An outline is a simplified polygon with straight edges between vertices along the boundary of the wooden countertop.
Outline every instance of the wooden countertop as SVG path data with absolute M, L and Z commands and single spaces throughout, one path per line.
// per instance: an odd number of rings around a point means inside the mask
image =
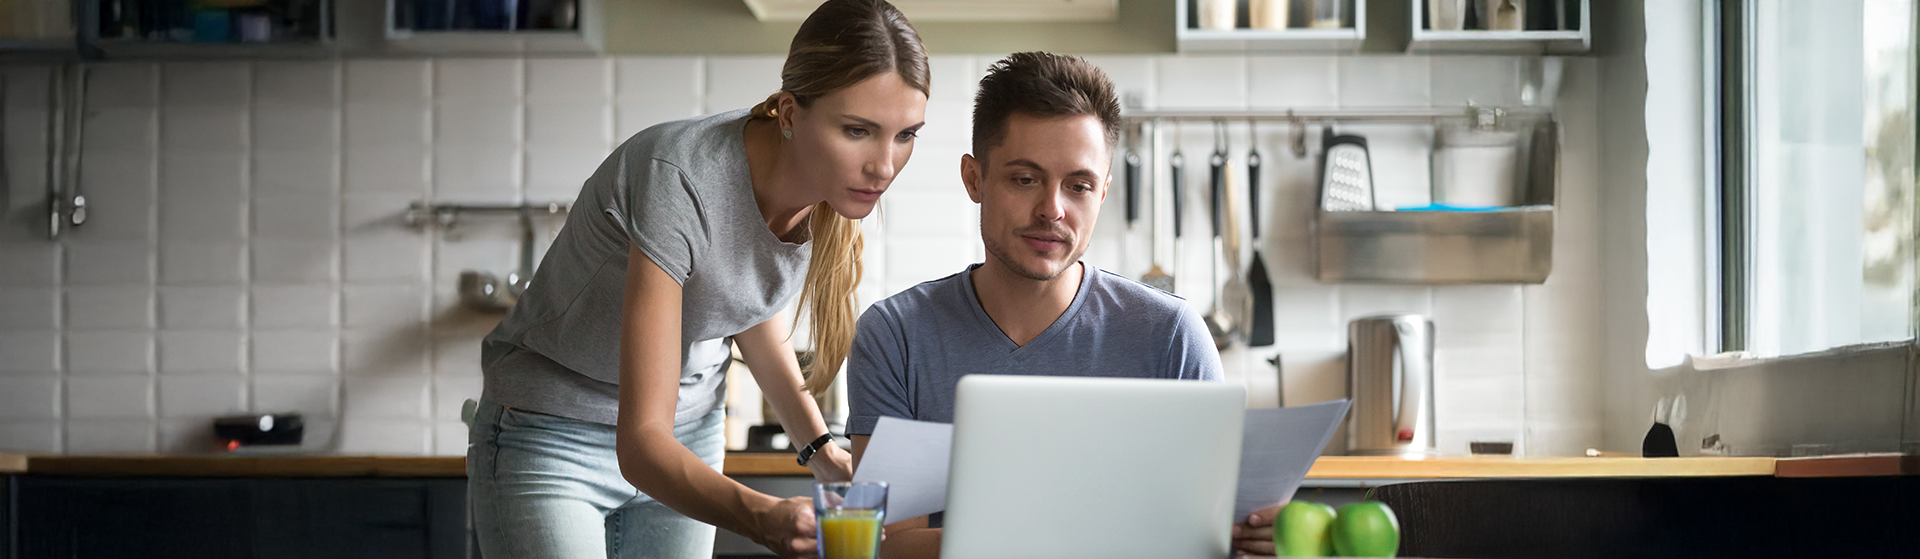
M 1526 458 L 1458 457 L 1411 460 L 1389 457 L 1326 456 L 1317 461 L 1307 476 L 1313 479 L 1451 479 L 1478 478 L 1775 476 L 1777 464 L 1792 464 L 1792 473 L 1780 466 L 1782 476 L 1833 475 L 1895 475 L 1920 473 L 1910 466 L 1920 463 L 1911 457 L 1871 460 L 1854 457 L 1778 460 L 1771 458 Z M 309 456 L 30 456 L 0 453 L 0 473 L 75 476 L 243 477 L 460 477 L 465 475 L 464 457 Z M 811 474 L 787 453 L 733 453 L 728 454 L 724 470 L 729 476 L 806 476 Z

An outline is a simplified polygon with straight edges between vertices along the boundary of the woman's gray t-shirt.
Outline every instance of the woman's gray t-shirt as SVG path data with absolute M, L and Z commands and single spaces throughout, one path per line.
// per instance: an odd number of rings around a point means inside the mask
M 755 202 L 742 135 L 749 112 L 739 111 L 661 124 L 639 132 L 614 151 L 584 185 L 573 209 L 518 303 L 483 341 L 484 398 L 504 406 L 612 425 L 617 418 L 621 322 L 629 246 L 636 247 L 682 286 L 681 372 L 676 424 L 701 417 L 722 406 L 730 347 L 726 338 L 773 317 L 799 294 L 810 255 L 810 245 L 783 242 L 770 231 Z

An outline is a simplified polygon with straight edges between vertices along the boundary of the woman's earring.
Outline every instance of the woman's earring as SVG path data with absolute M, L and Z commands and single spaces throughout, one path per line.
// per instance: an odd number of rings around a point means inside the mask
M 782 134 L 785 139 L 791 140 L 793 136 L 792 132 L 789 128 L 788 130 L 782 130 Z

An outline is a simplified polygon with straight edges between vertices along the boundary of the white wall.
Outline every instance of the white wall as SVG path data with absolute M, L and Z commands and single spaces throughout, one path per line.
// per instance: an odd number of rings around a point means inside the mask
M 9 195 L 0 229 L 0 449 L 64 453 L 175 452 L 209 449 L 208 417 L 234 413 L 300 410 L 309 420 L 309 447 L 326 448 L 339 423 L 338 452 L 392 454 L 463 454 L 459 403 L 479 394 L 478 341 L 495 319 L 457 306 L 454 281 L 464 268 L 506 273 L 517 261 L 513 221 L 472 216 L 452 231 L 408 228 L 400 217 L 412 201 L 503 202 L 567 200 L 616 142 L 652 123 L 750 105 L 776 89 L 779 57 L 679 57 L 675 58 L 370 60 L 303 62 L 112 63 L 93 66 L 82 186 L 94 208 L 90 223 L 55 243 L 43 239 L 45 184 L 35 164 L 43 149 L 45 69 L 6 67 Z M 1427 313 L 1437 325 L 1438 419 L 1442 449 L 1463 451 L 1468 440 L 1516 440 L 1529 454 L 1568 455 L 1601 444 L 1602 282 L 1600 159 L 1602 64 L 1591 58 L 1569 59 L 1560 108 L 1564 137 L 1553 274 L 1545 285 L 1423 286 L 1326 285 L 1311 279 L 1306 222 L 1314 196 L 1312 160 L 1292 157 L 1283 125 L 1261 127 L 1257 140 L 1266 160 L 1262 249 L 1275 277 L 1278 345 L 1258 351 L 1230 350 L 1224 357 L 1234 377 L 1270 370 L 1265 358 L 1284 353 L 1289 405 L 1343 396 L 1345 325 L 1350 318 L 1388 310 Z M 1523 58 L 1394 56 L 1272 57 L 1095 56 L 1128 94 L 1160 108 L 1382 107 L 1517 102 Z M 976 212 L 957 182 L 958 157 L 967 150 L 972 84 L 996 56 L 935 56 L 934 92 L 917 152 L 868 226 L 867 276 L 860 293 L 868 302 L 981 259 Z M 1185 129 L 1191 201 L 1179 291 L 1203 311 L 1208 305 L 1204 204 L 1206 126 Z M 1369 126 L 1381 189 L 1424 192 L 1427 132 L 1414 128 Z M 1126 230 L 1120 192 L 1113 193 L 1087 260 L 1136 278 L 1149 267 L 1147 223 Z M 1244 164 L 1245 124 L 1235 126 L 1235 166 Z

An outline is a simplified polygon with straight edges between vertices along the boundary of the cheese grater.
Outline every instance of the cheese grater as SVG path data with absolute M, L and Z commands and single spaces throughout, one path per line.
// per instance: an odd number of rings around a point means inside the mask
M 1330 137 L 1325 143 L 1321 181 L 1321 209 L 1325 211 L 1371 211 L 1375 209 L 1375 203 L 1366 138 L 1355 135 L 1339 135 Z

